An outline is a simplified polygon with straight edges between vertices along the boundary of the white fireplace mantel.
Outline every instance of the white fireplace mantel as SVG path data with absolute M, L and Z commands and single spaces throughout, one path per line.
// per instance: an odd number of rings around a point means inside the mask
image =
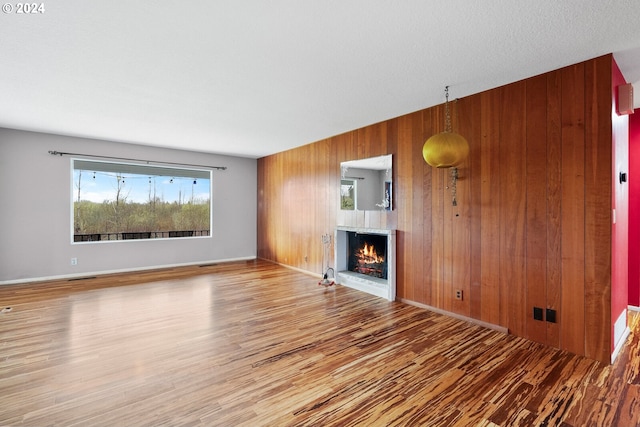
M 384 229 L 361 228 L 342 226 L 337 226 L 335 233 L 335 238 L 334 242 L 336 283 L 384 298 L 390 301 L 394 301 L 396 296 L 396 253 L 395 230 Z M 386 256 L 387 268 L 387 279 L 383 279 L 366 276 L 348 271 L 348 232 L 354 232 L 360 234 L 374 234 L 387 236 L 387 252 Z

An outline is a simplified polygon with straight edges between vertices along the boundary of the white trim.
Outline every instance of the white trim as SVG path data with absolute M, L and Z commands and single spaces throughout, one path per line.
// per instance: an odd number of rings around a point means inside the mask
M 272 263 L 288 269 L 314 277 L 318 278 L 322 278 L 322 274 L 316 273 L 296 267 L 278 262 L 263 258 L 259 258 L 260 260 Z
M 640 312 L 640 307 L 629 305 L 627 310 L 634 311 Z
M 142 161 L 132 160 L 112 160 L 92 159 L 100 156 L 77 154 L 73 154 L 70 158 L 70 229 L 70 245 L 77 245 L 128 242 L 145 241 L 154 241 L 178 239 L 212 238 L 213 234 L 213 170 L 186 166 L 170 165 L 157 165 Z M 83 171 L 88 171 L 93 169 L 76 169 L 76 161 L 97 164 L 108 164 L 117 166 L 134 166 L 143 169 L 156 169 L 164 171 L 174 170 L 183 172 L 184 177 L 190 177 L 190 179 L 209 179 L 209 234 L 206 236 L 191 236 L 159 238 L 129 239 L 89 241 L 75 241 L 75 198 L 76 190 L 74 177 L 76 170 Z M 202 176 L 189 175 L 185 172 L 191 172 L 192 171 L 202 173 Z M 94 169 L 94 179 L 96 171 L 105 171 L 98 167 Z M 146 176 L 147 174 L 136 172 L 132 172 L 132 174 Z M 165 175 L 154 175 L 152 176 L 168 177 L 172 175 L 168 173 Z M 113 234 L 115 233 L 102 232 L 94 234 Z M 117 234 L 124 233 L 120 230 Z M 205 174 L 209 177 L 204 178 Z M 174 177 L 178 177 L 177 173 Z M 163 230 L 167 232 L 170 230 Z
M 620 314 L 616 320 L 613 326 L 613 339 L 614 347 L 618 345 L 622 341 L 624 341 L 623 337 L 627 328 L 628 330 L 628 324 L 627 317 L 628 319 L 627 311 L 626 307 Z
M 431 311 L 440 314 L 451 317 L 481 326 L 486 328 L 491 329 L 504 334 L 509 334 L 508 328 L 490 323 L 479 320 L 455 313 L 444 310 L 421 303 L 406 299 L 402 298 L 398 298 L 398 301 L 406 304 L 411 305 Z
M 365 277 L 359 277 L 356 273 L 352 273 L 347 271 L 339 271 L 336 276 L 336 283 L 345 286 L 383 298 L 384 298 L 390 301 L 395 301 L 395 291 L 389 285 L 387 280 Z
M 396 301 L 396 244 L 395 240 L 396 234 L 396 229 L 383 229 L 363 228 L 343 226 L 337 226 L 334 232 L 334 247 L 335 281 L 336 283 L 380 297 L 384 298 L 390 301 Z M 386 253 L 387 261 L 387 279 L 361 278 L 355 277 L 347 270 L 348 232 L 386 236 L 387 244 L 387 249 Z
M 624 346 L 626 340 L 630 333 L 630 329 L 628 325 L 628 312 L 625 308 L 621 313 L 618 318 L 614 324 L 613 330 L 614 336 L 614 349 L 611 355 L 611 363 L 613 364 L 618 355 Z
M 621 338 L 618 342 L 612 354 L 611 355 L 611 364 L 613 364 L 626 343 L 627 338 L 630 334 L 630 328 L 626 327 L 622 334 Z
M 79 273 L 68 275 L 48 276 L 5 281 L 0 281 L 0 286 L 5 285 L 10 285 L 37 282 L 61 280 L 74 279 L 92 276 L 98 276 L 111 274 L 124 273 L 162 269 L 212 264 L 226 263 L 230 262 L 241 261 L 255 260 L 257 256 L 252 256 L 248 257 L 243 257 L 204 261 L 185 263 L 171 264 L 132 268 Z

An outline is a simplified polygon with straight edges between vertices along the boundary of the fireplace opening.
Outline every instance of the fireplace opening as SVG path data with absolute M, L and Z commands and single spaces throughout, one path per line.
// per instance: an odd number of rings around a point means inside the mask
M 388 272 L 387 265 L 387 236 L 375 234 L 365 234 L 353 232 L 348 232 L 348 270 L 357 273 L 371 277 L 381 278 L 386 280 Z

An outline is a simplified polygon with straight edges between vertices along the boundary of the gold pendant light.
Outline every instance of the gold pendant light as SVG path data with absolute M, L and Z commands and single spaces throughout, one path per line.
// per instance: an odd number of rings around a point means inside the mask
M 469 146 L 467 140 L 460 135 L 452 131 L 451 126 L 451 120 L 449 108 L 449 100 L 448 85 L 445 89 L 446 102 L 445 105 L 445 131 L 429 137 L 423 146 L 423 156 L 426 162 L 430 165 L 437 168 L 448 168 L 457 166 L 465 160 L 469 152 Z

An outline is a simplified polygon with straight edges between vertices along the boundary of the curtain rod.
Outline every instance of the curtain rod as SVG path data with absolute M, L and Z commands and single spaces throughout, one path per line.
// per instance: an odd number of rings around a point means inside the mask
M 98 158 L 116 160 L 127 161 L 144 162 L 147 164 L 159 164 L 181 166 L 186 166 L 208 168 L 220 170 L 227 170 L 227 166 L 213 166 L 205 165 L 189 164 L 173 162 L 144 160 L 129 158 L 118 157 L 86 154 L 78 153 L 62 152 L 53 150 L 49 150 L 48 153 L 52 155 L 62 156 L 64 155 L 75 156 L 79 156 L 93 158 Z

